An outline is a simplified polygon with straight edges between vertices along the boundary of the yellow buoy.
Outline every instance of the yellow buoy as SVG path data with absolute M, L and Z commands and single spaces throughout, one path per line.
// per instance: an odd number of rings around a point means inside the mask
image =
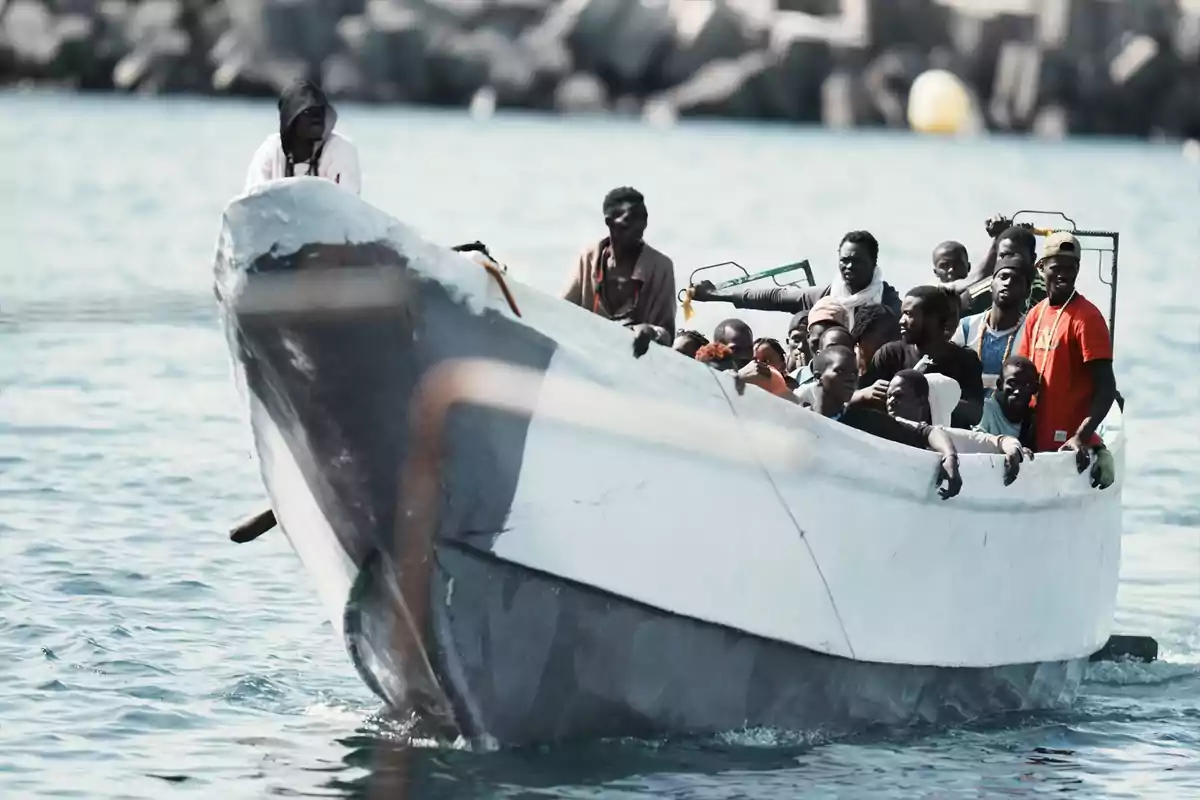
M 958 77 L 946 70 L 934 69 L 922 73 L 912 84 L 908 104 L 908 119 L 911 129 L 922 133 L 943 134 L 956 134 L 965 132 L 970 129 L 973 112 L 971 93 Z

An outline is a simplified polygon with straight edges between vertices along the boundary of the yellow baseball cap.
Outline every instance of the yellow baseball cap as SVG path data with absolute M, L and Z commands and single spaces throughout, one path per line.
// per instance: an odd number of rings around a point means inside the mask
M 1054 233 L 1047 237 L 1043 245 L 1039 263 L 1054 257 L 1068 257 L 1081 260 L 1081 247 L 1079 241 L 1073 234 L 1064 231 Z

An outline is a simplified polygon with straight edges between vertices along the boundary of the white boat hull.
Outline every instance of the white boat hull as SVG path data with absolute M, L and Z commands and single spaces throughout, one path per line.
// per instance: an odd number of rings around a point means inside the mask
M 661 347 L 633 360 L 628 331 L 508 278 L 519 316 L 483 268 L 422 241 L 411 230 L 331 183 L 296 178 L 236 200 L 227 210 L 216 272 L 236 363 L 242 375 L 266 486 L 278 516 L 367 683 L 393 706 L 425 706 L 466 736 L 516 743 L 582 736 L 711 731 L 751 725 L 852 730 L 865 724 L 953 720 L 1001 711 L 1055 707 L 1073 699 L 1085 660 L 1108 640 L 1120 558 L 1123 439 L 1117 414 L 1106 437 L 1118 461 L 1118 483 L 1099 493 L 1059 454 L 1042 454 L 1007 488 L 996 456 L 962 456 L 963 493 L 944 503 L 935 493 L 936 456 L 869 437 L 752 389 L 738 397 L 729 378 Z M 445 389 L 453 410 L 414 422 L 413 409 Z M 358 294 L 344 287 L 373 281 L 377 290 Z M 416 460 L 434 441 L 435 461 Z M 321 313 L 300 309 L 315 297 Z

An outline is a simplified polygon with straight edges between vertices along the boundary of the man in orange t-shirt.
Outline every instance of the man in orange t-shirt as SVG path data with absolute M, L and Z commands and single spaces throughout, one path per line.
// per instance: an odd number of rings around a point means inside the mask
M 1078 470 L 1082 473 L 1090 463 L 1092 447 L 1102 444 L 1095 431 L 1109 411 L 1117 395 L 1112 363 L 1113 353 L 1108 327 L 1100 310 L 1077 291 L 1075 286 L 1080 267 L 1081 247 L 1076 237 L 1068 233 L 1057 233 L 1047 238 L 1038 265 L 1045 279 L 1048 296 L 1028 312 L 1018 351 L 1033 362 L 1040 375 L 1041 382 L 1036 401 L 1035 446 L 1036 451 L 1070 450 L 1075 452 Z

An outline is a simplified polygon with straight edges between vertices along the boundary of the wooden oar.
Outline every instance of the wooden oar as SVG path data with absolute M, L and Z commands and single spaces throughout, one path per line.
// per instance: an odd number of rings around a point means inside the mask
M 714 285 L 714 290 L 719 291 L 767 278 L 774 277 L 801 269 L 805 271 L 810 283 L 813 282 L 811 268 L 807 259 L 797 262 L 780 266 L 757 273 L 746 275 L 721 282 Z M 690 286 L 679 293 L 685 322 L 690 320 L 694 314 L 692 303 L 694 295 L 694 287 Z M 711 265 L 712 267 L 728 265 L 741 267 L 735 262 L 730 261 L 719 264 Z M 697 270 L 706 269 L 712 268 L 704 267 Z
M 230 530 L 229 537 L 232 542 L 240 544 L 253 541 L 276 526 L 277 520 L 273 509 L 269 508 L 245 519 Z

